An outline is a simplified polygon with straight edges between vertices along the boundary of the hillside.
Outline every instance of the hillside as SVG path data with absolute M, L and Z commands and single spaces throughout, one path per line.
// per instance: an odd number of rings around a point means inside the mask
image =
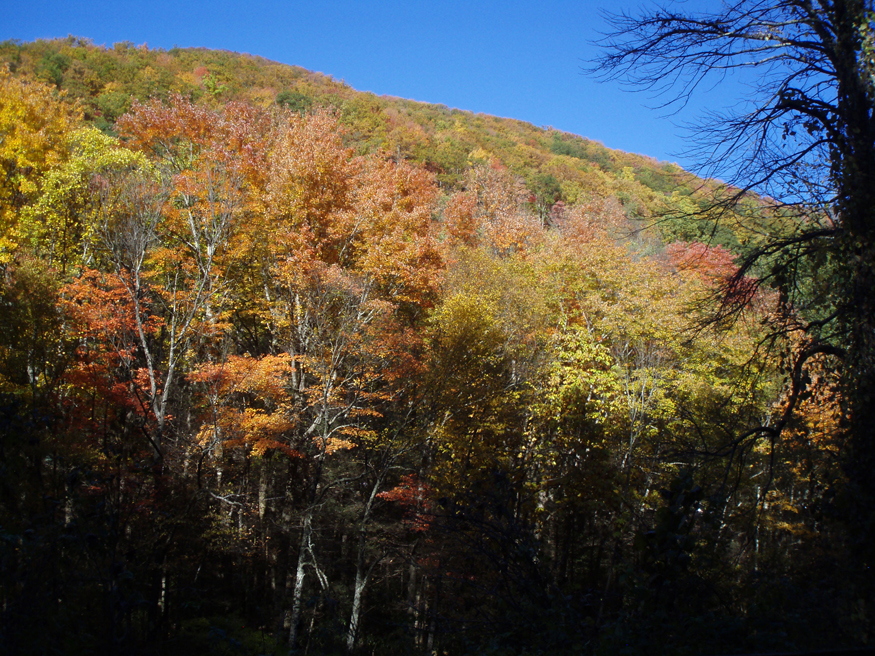
M 350 141 L 359 152 L 385 151 L 429 168 L 448 192 L 464 186 L 465 172 L 475 163 L 496 161 L 525 180 L 533 208 L 544 216 L 558 200 L 568 205 L 587 200 L 617 197 L 631 217 L 680 216 L 708 204 L 707 194 L 695 193 L 705 185 L 706 191 L 714 188 L 675 165 L 607 148 L 596 141 L 515 120 L 454 109 L 443 106 L 360 92 L 328 76 L 251 55 L 203 49 L 151 49 L 125 42 L 101 47 L 81 38 L 70 38 L 30 43 L 3 42 L 0 46 L 0 63 L 6 63 L 11 71 L 48 82 L 81 105 L 86 119 L 109 133 L 116 119 L 129 109 L 132 99 L 167 98 L 172 91 L 217 106 L 235 99 L 263 107 L 279 104 L 301 112 L 321 105 L 333 108 L 350 131 Z M 662 223 L 663 238 L 709 241 L 736 249 L 742 240 L 730 228 L 711 235 L 712 226 L 677 218 Z
M 357 92 L 327 77 L 245 55 L 199 50 L 153 51 L 124 44 L 107 49 L 69 38 L 0 46 L 0 178 L 0 651 L 5 654 L 490 654 L 650 654 L 734 653 L 866 645 L 871 597 L 847 566 L 848 524 L 831 516 L 849 487 L 837 456 L 842 447 L 840 370 L 829 352 L 813 351 L 803 370 L 788 360 L 800 323 L 818 324 L 830 309 L 830 260 L 803 276 L 812 305 L 793 307 L 772 268 L 759 280 L 736 261 L 762 221 L 788 221 L 755 196 L 722 213 L 718 196 L 733 191 L 666 165 L 522 122 Z

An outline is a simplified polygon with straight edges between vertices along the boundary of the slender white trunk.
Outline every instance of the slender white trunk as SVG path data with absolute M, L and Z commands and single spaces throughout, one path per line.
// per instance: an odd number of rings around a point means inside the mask
M 347 636 L 347 650 L 351 652 L 354 648 L 360 613 L 363 594 L 365 588 L 367 584 L 367 578 L 362 575 L 362 568 L 358 567 L 357 570 L 352 608 L 351 613 Z
M 347 650 L 352 651 L 355 645 L 356 636 L 360 617 L 362 598 L 373 568 L 376 563 L 366 570 L 367 525 L 372 507 L 383 478 L 379 476 L 373 486 L 367 502 L 362 514 L 361 523 L 359 531 L 359 539 L 353 601 L 347 635 Z
M 262 458 L 258 492 L 258 513 L 259 519 L 263 519 L 266 511 L 268 486 L 268 473 L 269 465 L 266 458 Z
M 298 628 L 300 621 L 307 552 L 310 540 L 312 509 L 308 508 L 303 520 L 297 562 L 290 620 L 288 645 L 293 650 L 297 648 L 298 636 Z

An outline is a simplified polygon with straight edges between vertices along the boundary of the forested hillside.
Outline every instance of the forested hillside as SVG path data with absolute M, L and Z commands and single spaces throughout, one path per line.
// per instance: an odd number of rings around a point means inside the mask
M 732 189 L 642 157 L 613 151 L 579 137 L 510 120 L 358 92 L 325 76 L 246 55 L 202 50 L 153 50 L 122 43 L 108 49 L 71 37 L 63 41 L 0 44 L 0 508 L 0 649 L 3 653 L 260 654 L 512 654 L 723 653 L 862 645 L 870 639 L 872 591 L 850 573 L 842 505 L 840 407 L 835 364 L 827 353 L 809 359 L 805 371 L 787 371 L 795 333 L 769 330 L 776 312 L 802 323 L 812 320 L 751 271 L 731 284 L 747 308 L 732 321 L 709 322 L 745 250 L 798 221 L 754 195 L 729 213 L 714 201 Z M 781 416 L 802 375 L 809 380 L 791 418 Z M 788 423 L 780 441 L 754 429 L 780 420 Z
M 696 193 L 706 183 L 670 164 L 606 148 L 599 143 L 576 136 L 522 122 L 429 104 L 359 92 L 327 76 L 248 55 L 200 49 L 149 50 L 147 46 L 119 43 L 110 48 L 96 46 L 84 39 L 71 37 L 61 40 L 30 43 L 0 42 L 0 62 L 8 64 L 12 72 L 41 80 L 65 93 L 68 100 L 77 100 L 85 120 L 111 135 L 115 121 L 130 108 L 133 100 L 144 102 L 154 97 L 166 100 L 171 93 L 180 93 L 194 101 L 216 108 L 234 100 L 264 108 L 278 105 L 294 112 L 307 112 L 316 107 L 329 107 L 348 130 L 344 142 L 359 154 L 382 151 L 428 168 L 443 189 L 463 188 L 467 170 L 473 165 L 496 161 L 526 182 L 528 206 L 543 219 L 556 201 L 572 204 L 596 197 L 617 197 L 633 217 L 651 218 L 656 211 L 665 218 L 661 229 L 668 241 L 700 239 L 736 248 L 758 232 L 749 228 L 740 236 L 737 217 L 725 217 L 715 234 L 713 221 L 690 222 L 691 208 L 708 208 L 711 193 Z M 720 187 L 707 183 L 708 192 Z

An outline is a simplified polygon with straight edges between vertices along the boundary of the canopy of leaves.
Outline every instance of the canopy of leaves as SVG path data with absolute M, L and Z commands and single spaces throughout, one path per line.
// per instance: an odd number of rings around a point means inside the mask
M 677 217 L 727 189 L 664 166 L 527 124 L 360 93 L 324 77 L 246 56 L 200 50 L 153 51 L 121 43 L 110 49 L 70 39 L 0 46 L 15 72 L 2 74 L 0 154 L 7 163 L 0 286 L 0 645 L 4 653 L 334 653 L 651 653 L 700 653 L 795 647 L 795 635 L 815 646 L 865 644 L 871 590 L 857 589 L 843 562 L 847 532 L 834 518 L 837 493 L 849 485 L 840 466 L 843 388 L 825 352 L 792 370 L 760 347 L 776 340 L 766 329 L 787 300 L 768 288 L 770 270 L 738 269 L 735 249 L 759 246 L 747 218 L 793 230 L 795 219 L 750 196 L 719 232 Z M 745 312 L 726 330 L 702 329 L 697 320 L 731 282 L 744 293 Z M 675 217 L 654 228 L 646 220 L 667 208 Z M 781 423 L 788 439 L 778 442 L 764 428 Z M 811 345 L 783 341 L 786 352 Z M 784 414 L 789 399 L 801 412 Z

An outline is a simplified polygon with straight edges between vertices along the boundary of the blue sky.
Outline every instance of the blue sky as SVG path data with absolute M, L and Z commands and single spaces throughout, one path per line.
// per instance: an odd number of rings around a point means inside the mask
M 729 83 L 705 91 L 683 113 L 671 116 L 648 107 L 658 103 L 645 94 L 624 92 L 617 83 L 600 83 L 580 71 L 597 52 L 594 42 L 605 28 L 600 9 L 636 9 L 641 0 L 626 0 L 456 1 L 259 0 L 167 1 L 46 0 L 6 1 L 0 31 L 0 39 L 30 40 L 75 35 L 109 46 L 121 40 L 161 48 L 200 46 L 248 53 L 332 75 L 359 90 L 443 104 L 451 107 L 524 120 L 539 126 L 550 126 L 597 140 L 608 146 L 693 168 L 693 162 L 683 156 L 685 137 L 681 124 L 694 119 L 704 108 L 720 109 L 737 89 Z M 700 0 L 699 5 L 717 4 Z

